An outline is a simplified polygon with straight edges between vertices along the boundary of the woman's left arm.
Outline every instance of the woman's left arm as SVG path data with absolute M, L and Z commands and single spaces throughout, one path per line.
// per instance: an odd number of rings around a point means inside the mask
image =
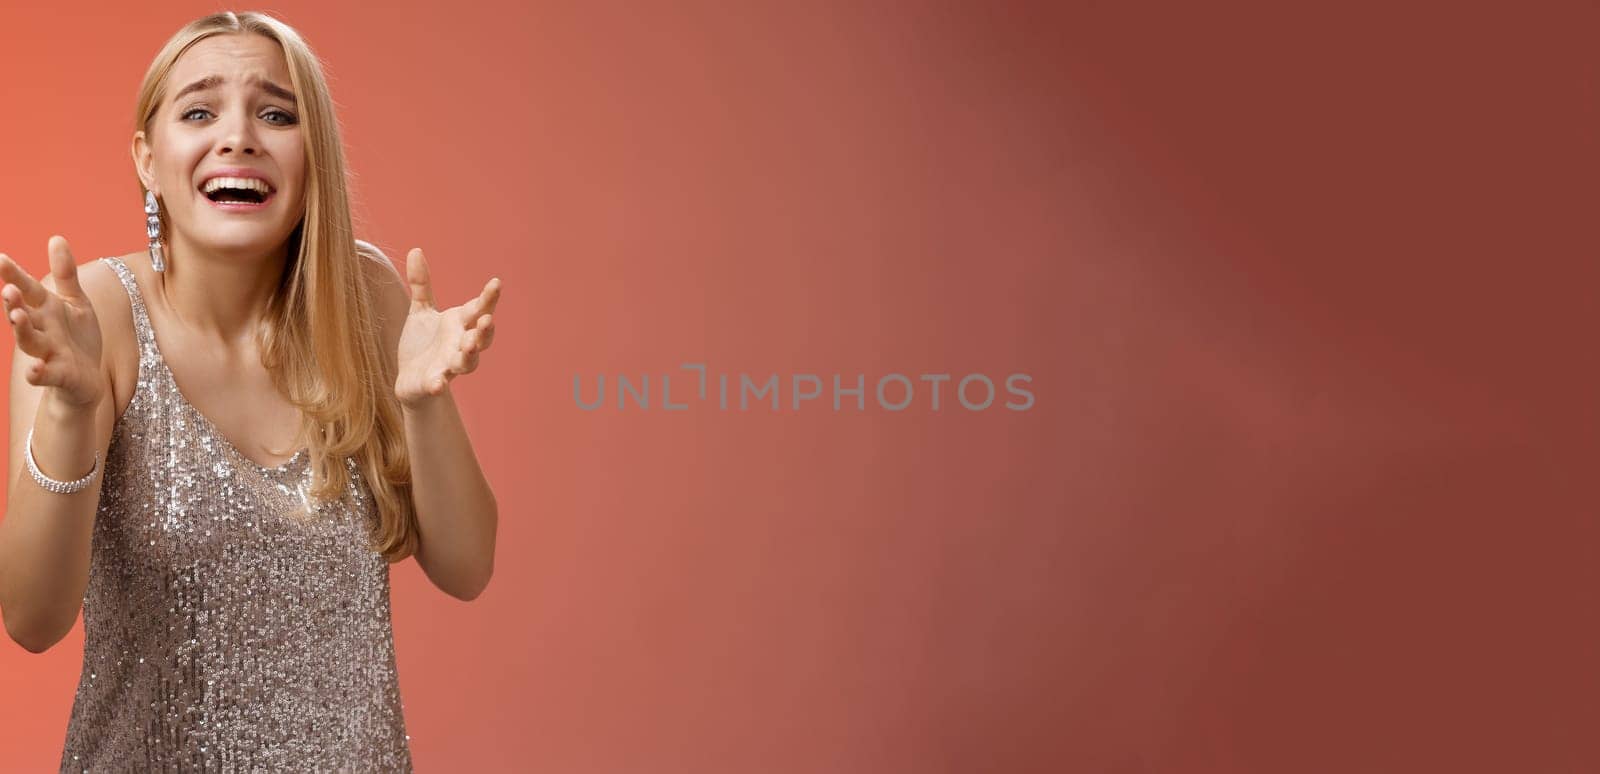
M 446 593 L 461 600 L 473 600 L 484 590 L 492 576 L 498 515 L 496 500 L 479 464 L 449 388 L 450 379 L 476 370 L 479 355 L 493 339 L 493 311 L 500 295 L 500 280 L 492 278 L 476 298 L 445 311 L 435 308 L 426 259 L 418 248 L 407 255 L 406 280 L 402 285 L 398 271 L 383 257 L 389 269 L 372 272 L 385 345 L 396 355 L 397 373 L 394 389 L 400 401 L 412 473 L 412 495 L 420 531 L 416 560 L 432 583 Z

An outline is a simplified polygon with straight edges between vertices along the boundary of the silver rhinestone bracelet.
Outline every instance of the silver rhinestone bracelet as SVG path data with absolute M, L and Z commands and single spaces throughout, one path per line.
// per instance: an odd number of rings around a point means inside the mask
M 82 490 L 90 484 L 98 472 L 100 465 L 100 456 L 97 450 L 94 455 L 94 462 L 90 472 L 81 478 L 74 481 L 66 482 L 55 480 L 44 475 L 37 466 L 32 450 L 33 429 L 29 429 L 26 445 L 26 459 L 29 470 L 36 483 L 45 490 L 60 494 L 71 494 Z

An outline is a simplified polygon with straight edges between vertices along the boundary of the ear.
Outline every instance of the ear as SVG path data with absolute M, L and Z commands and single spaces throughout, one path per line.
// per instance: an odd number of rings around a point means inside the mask
M 138 176 L 146 189 L 155 193 L 159 196 L 161 193 L 156 184 L 156 178 L 153 168 L 153 153 L 144 131 L 135 131 L 132 141 L 132 155 Z

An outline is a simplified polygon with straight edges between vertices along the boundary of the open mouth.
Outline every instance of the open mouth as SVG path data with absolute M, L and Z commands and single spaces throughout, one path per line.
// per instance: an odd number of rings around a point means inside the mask
M 275 193 L 275 189 L 265 181 L 258 178 L 243 178 L 217 177 L 206 181 L 200 188 L 200 192 L 210 201 L 220 204 L 258 205 L 263 204 Z

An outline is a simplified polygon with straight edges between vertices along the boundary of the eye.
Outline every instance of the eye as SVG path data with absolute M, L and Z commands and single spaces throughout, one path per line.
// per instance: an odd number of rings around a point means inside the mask
M 263 118 L 274 125 L 283 126 L 294 125 L 297 121 L 296 116 L 280 109 L 272 109 L 263 114 Z
M 205 114 L 209 115 L 210 111 L 204 108 L 200 108 L 192 108 L 180 115 L 181 120 L 190 120 L 190 117 L 196 114 Z

